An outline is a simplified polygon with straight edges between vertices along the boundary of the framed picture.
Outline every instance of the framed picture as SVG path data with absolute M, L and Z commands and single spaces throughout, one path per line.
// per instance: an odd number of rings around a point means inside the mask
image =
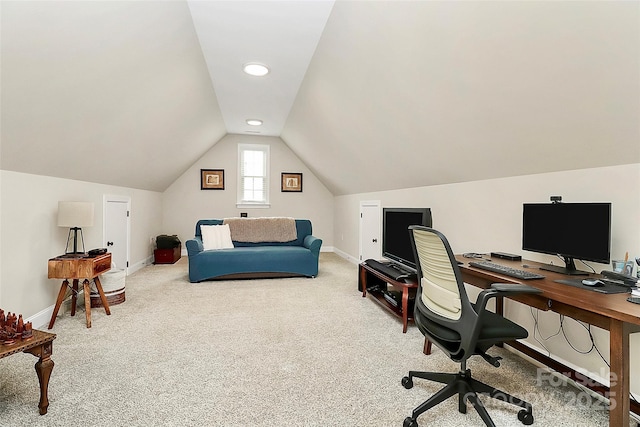
M 224 190 L 224 169 L 201 169 L 201 190 Z
M 302 192 L 302 173 L 284 173 L 284 171 L 281 175 L 281 192 Z

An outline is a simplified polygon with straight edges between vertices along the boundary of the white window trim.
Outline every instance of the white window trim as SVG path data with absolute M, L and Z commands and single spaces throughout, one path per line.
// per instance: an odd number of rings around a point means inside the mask
M 255 208 L 258 209 L 263 209 L 271 207 L 269 200 L 269 190 L 270 182 L 269 178 L 270 174 L 270 145 L 266 144 L 253 144 L 239 143 L 238 146 L 237 191 L 237 199 L 236 208 L 249 209 Z M 265 176 L 265 184 L 264 188 L 265 196 L 265 202 L 255 202 L 257 203 L 247 202 L 242 200 L 242 193 L 243 189 L 242 184 L 242 163 L 241 165 L 242 153 L 245 150 L 253 150 L 262 150 L 266 153 Z

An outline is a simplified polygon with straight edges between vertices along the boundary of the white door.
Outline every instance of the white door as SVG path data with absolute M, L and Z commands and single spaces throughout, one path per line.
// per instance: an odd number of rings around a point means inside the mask
M 112 263 L 115 263 L 116 268 L 128 271 L 129 251 L 129 244 L 130 200 L 128 197 L 106 196 L 104 206 L 104 246 L 112 255 Z
M 380 201 L 360 201 L 360 261 L 364 261 L 368 259 L 381 259 L 381 216 Z

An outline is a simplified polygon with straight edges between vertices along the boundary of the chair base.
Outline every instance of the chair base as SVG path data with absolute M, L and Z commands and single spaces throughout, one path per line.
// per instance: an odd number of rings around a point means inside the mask
M 470 402 L 488 427 L 496 427 L 478 396 L 479 393 L 523 408 L 518 414 L 518 419 L 525 425 L 530 425 L 534 421 L 531 404 L 472 378 L 471 371 L 467 369 L 456 374 L 448 373 L 442 373 L 410 371 L 408 376 L 402 378 L 402 385 L 407 389 L 412 388 L 414 377 L 446 384 L 447 385 L 412 411 L 412 416 L 405 419 L 403 427 L 418 427 L 416 419 L 424 412 L 453 396 L 458 394 L 458 409 L 460 413 L 467 413 L 466 401 Z

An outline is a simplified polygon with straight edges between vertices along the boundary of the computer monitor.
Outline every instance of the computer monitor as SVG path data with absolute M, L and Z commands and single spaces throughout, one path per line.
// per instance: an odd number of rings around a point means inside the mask
M 416 272 L 416 266 L 408 228 L 411 225 L 420 225 L 432 227 L 432 218 L 430 208 L 383 208 L 383 224 L 382 255 L 393 263 L 398 265 L 411 272 Z
M 584 271 L 576 270 L 574 259 L 603 263 L 609 263 L 610 259 L 611 227 L 611 203 L 546 203 L 536 204 L 523 204 L 522 250 L 562 256 L 566 266 L 544 265 L 541 269 L 569 275 L 584 275 L 589 273 Z

